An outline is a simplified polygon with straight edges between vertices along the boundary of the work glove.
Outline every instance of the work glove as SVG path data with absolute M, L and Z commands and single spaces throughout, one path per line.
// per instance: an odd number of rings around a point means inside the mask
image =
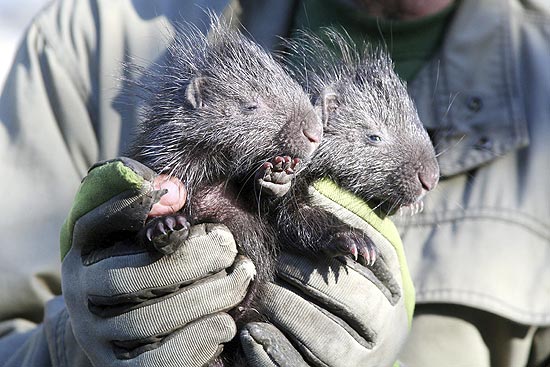
M 173 254 L 165 256 L 145 249 L 135 241 L 135 235 L 142 227 L 153 204 L 159 201 L 165 190 L 154 188 L 155 173 L 134 160 L 122 158 L 101 163 L 92 167 L 83 181 L 61 235 L 62 271 L 62 287 L 72 329 L 77 342 L 94 366 L 202 366 L 221 352 L 222 344 L 232 339 L 236 333 L 236 326 L 232 318 L 225 312 L 241 302 L 254 275 L 254 267 L 248 259 L 239 256 L 232 236 L 225 226 L 217 224 L 202 224 L 190 228 L 188 240 L 186 229 L 172 233 L 170 239 L 184 242 Z
M 414 290 L 405 259 L 402 244 L 396 229 L 389 219 L 381 219 L 362 201 L 328 181 L 324 180 L 316 183 L 311 189 L 315 204 L 324 207 L 350 226 L 363 231 L 373 240 L 379 251 L 375 265 L 367 268 L 349 258 L 322 258 L 314 259 L 293 253 L 283 253 L 278 263 L 278 279 L 267 286 L 262 295 L 260 309 L 275 326 L 264 323 L 247 324 L 240 334 L 240 339 L 248 359 L 256 366 L 353 366 L 372 367 L 398 366 L 397 355 L 408 333 L 414 307 Z

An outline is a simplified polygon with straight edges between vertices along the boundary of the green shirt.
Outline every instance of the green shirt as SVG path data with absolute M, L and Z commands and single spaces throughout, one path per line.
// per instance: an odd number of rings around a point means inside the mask
M 343 27 L 357 45 L 361 45 L 366 41 L 376 46 L 383 46 L 390 54 L 395 64 L 395 69 L 399 76 L 407 81 L 411 81 L 420 69 L 431 57 L 441 43 L 446 27 L 458 5 L 454 2 L 443 10 L 437 13 L 418 20 L 403 21 L 382 19 L 370 16 L 335 0 L 302 0 L 294 20 L 294 29 L 305 28 L 317 33 L 323 27 Z

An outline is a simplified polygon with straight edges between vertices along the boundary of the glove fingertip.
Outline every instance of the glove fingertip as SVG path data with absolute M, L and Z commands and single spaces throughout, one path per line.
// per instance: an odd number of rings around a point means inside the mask
M 251 260 L 241 255 L 239 255 L 236 260 L 235 262 L 234 269 L 235 272 L 243 273 L 243 275 L 251 280 L 255 278 L 256 274 L 257 274 L 255 266 Z
M 253 322 L 245 325 L 241 331 L 239 336 L 247 359 L 250 365 L 266 366 L 308 366 L 303 358 L 287 339 L 274 325 L 261 322 Z
M 139 162 L 126 158 L 119 158 L 117 159 L 100 162 L 92 166 L 88 172 L 87 176 L 83 179 L 76 195 L 69 213 L 62 227 L 60 235 L 60 249 L 62 261 L 72 246 L 72 240 L 75 223 L 84 215 L 116 196 L 127 191 L 134 191 L 139 192 L 143 190 L 151 190 L 149 183 L 155 173 Z

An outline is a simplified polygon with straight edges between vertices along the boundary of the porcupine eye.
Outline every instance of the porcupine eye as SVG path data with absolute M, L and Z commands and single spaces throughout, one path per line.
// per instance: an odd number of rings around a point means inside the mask
M 374 134 L 370 134 L 368 135 L 367 136 L 367 141 L 372 144 L 378 144 L 382 142 L 382 138 L 378 135 Z
M 246 113 L 252 113 L 258 109 L 259 108 L 259 104 L 255 102 L 251 102 L 243 105 L 243 111 Z

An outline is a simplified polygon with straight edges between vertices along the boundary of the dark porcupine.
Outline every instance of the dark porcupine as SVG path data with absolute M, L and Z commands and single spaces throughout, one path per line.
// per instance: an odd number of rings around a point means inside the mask
M 294 73 L 308 93 L 323 101 L 325 115 L 323 140 L 286 195 L 275 199 L 276 204 L 266 218 L 277 231 L 280 248 L 316 257 L 353 255 L 360 263 L 368 266 L 391 293 L 399 292 L 387 277 L 383 259 L 375 260 L 378 255 L 375 245 L 361 230 L 352 228 L 326 209 L 317 205 L 310 187 L 318 180 L 327 178 L 375 208 L 381 216 L 392 214 L 400 208 L 408 207 L 413 212 L 421 210 L 423 196 L 437 185 L 439 170 L 433 146 L 421 122 L 404 83 L 394 71 L 392 62 L 385 52 L 366 47 L 364 53 L 347 37 L 332 30 L 325 30 L 322 39 L 306 32 L 289 44 L 289 61 L 295 69 Z
M 334 256 L 351 254 L 364 265 L 373 265 L 378 252 L 371 240 L 363 232 L 351 228 L 326 210 L 314 205 L 309 187 L 319 179 L 327 178 L 369 204 L 382 216 L 392 214 L 398 209 L 407 207 L 414 213 L 422 209 L 422 197 L 435 187 L 439 178 L 439 168 L 432 143 L 418 116 L 415 106 L 407 92 L 406 87 L 394 71 L 392 62 L 386 53 L 368 46 L 362 51 L 345 35 L 326 29 L 320 37 L 304 32 L 297 39 L 289 43 L 290 56 L 294 63 L 301 82 L 312 95 L 323 96 L 330 93 L 337 97 L 329 112 L 322 142 L 289 194 L 282 198 L 280 208 L 271 219 L 281 234 L 282 248 L 292 248 L 303 253 L 305 248 L 312 254 Z
M 314 107 L 304 90 L 270 54 L 214 15 L 210 14 L 210 30 L 206 36 L 190 23 L 180 26 L 168 49 L 168 63 L 158 66 L 154 72 L 147 71 L 136 87 L 144 93 L 146 104 L 140 129 L 130 148 L 129 156 L 151 168 L 157 173 L 177 177 L 186 185 L 188 201 L 179 213 L 149 220 L 139 237 L 147 248 L 167 254 L 176 250 L 169 236 L 187 237 L 190 224 L 210 222 L 225 224 L 233 234 L 240 253 L 250 258 L 256 267 L 256 276 L 245 300 L 232 314 L 242 324 L 251 314 L 244 315 L 250 308 L 259 287 L 273 276 L 277 241 L 273 229 L 262 220 L 262 216 L 271 210 L 271 198 L 284 195 L 288 190 L 300 159 L 304 165 L 318 146 L 322 136 L 322 117 L 327 115 L 324 101 Z M 225 363 L 220 360 L 213 363 Z
M 283 195 L 267 181 L 272 178 L 276 187 L 278 182 L 270 164 L 295 168 L 295 160 L 279 161 L 286 156 L 307 161 L 318 145 L 322 135 L 322 124 L 320 116 L 301 87 L 275 59 L 263 49 L 221 20 L 211 15 L 211 28 L 207 36 L 190 24 L 181 26 L 168 49 L 169 62 L 153 74 L 146 77 L 142 87 L 150 92 L 140 130 L 131 146 L 129 155 L 159 173 L 180 178 L 187 188 L 188 200 L 181 213 L 190 223 L 219 222 L 226 224 L 233 232 L 240 249 L 256 263 L 259 272 L 269 272 L 272 249 L 260 244 L 274 242 L 265 240 L 266 232 L 258 217 L 258 193 Z M 168 253 L 175 249 L 163 247 L 165 234 L 150 223 L 148 234 L 157 250 Z M 152 223 L 166 225 L 164 216 Z

